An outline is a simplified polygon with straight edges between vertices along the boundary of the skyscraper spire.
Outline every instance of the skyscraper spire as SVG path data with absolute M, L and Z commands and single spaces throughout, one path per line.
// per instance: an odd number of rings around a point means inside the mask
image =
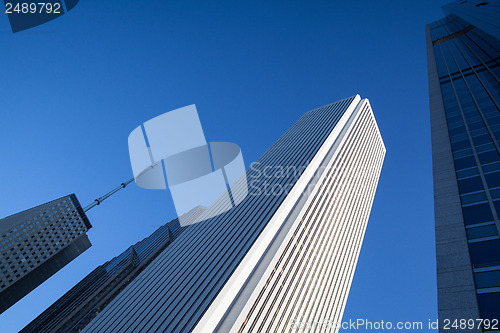
M 85 213 L 86 212 L 92 208 L 98 205 L 99 205 L 106 199 L 120 190 L 124 188 L 129 184 L 134 181 L 134 177 L 122 183 L 117 187 L 111 191 L 100 197 L 96 199 L 90 204 L 84 208 Z

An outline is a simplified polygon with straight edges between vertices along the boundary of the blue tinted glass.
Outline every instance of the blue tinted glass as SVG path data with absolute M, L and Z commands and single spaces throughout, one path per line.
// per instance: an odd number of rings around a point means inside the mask
M 459 127 L 461 128 L 450 129 L 449 132 L 450 136 L 455 136 L 453 135 L 461 134 L 465 132 L 465 127 Z
M 463 121 L 459 121 L 457 122 L 449 123 L 448 126 L 449 129 L 460 128 L 458 127 L 463 127 Z
M 456 159 L 463 157 L 472 155 L 473 154 L 472 149 L 468 148 L 470 149 L 461 150 L 456 152 L 453 152 L 453 157 Z
M 478 157 L 481 164 L 486 164 L 500 161 L 500 156 L 496 150 L 492 151 L 485 152 L 478 154 Z
M 448 42 L 445 42 L 438 45 L 442 45 L 442 47 L 441 47 L 445 60 L 447 66 L 450 73 L 453 73 L 458 71 L 458 68 L 449 49 L 448 44 Z
M 460 170 L 470 168 L 474 166 L 476 166 L 476 162 L 474 156 L 469 156 L 467 157 L 466 157 L 455 159 L 455 168 L 456 170 Z
M 492 321 L 492 319 L 496 319 L 500 318 L 500 306 L 498 306 L 500 303 L 500 293 L 495 293 L 477 294 L 481 317 L 483 319 L 490 319 L 490 326 Z
M 444 60 L 442 52 L 442 49 L 440 44 L 439 44 L 434 47 L 434 50 L 436 62 L 439 77 L 442 77 L 448 74 Z
M 476 146 L 483 145 L 483 144 L 492 143 L 492 141 L 490 135 L 486 134 L 481 135 L 476 137 L 473 137 L 473 141 Z
M 455 61 L 459 64 L 458 65 L 461 69 L 465 69 L 470 67 L 469 65 L 460 52 L 456 46 L 454 40 L 451 40 L 447 42 L 449 48 L 454 56 Z
M 487 173 L 488 172 L 496 171 L 500 171 L 500 162 L 496 162 L 498 163 L 494 163 L 487 165 L 482 166 L 483 172 Z
M 468 139 L 464 140 L 463 140 L 452 143 L 452 147 L 453 151 L 456 151 L 465 149 L 470 147 L 470 143 Z
M 473 113 L 475 114 L 469 113 L 469 114 L 467 118 L 467 122 L 468 124 L 472 124 L 477 122 L 481 122 L 482 124 L 482 119 L 480 115 L 475 112 Z M 470 102 L 471 105 L 469 106 L 468 107 L 472 109 L 475 108 L 473 104 L 472 103 L 474 102 Z M 483 130 L 487 130 L 483 127 L 482 126 Z M 468 102 L 467 104 L 469 104 Z
M 495 50 L 490 43 L 487 42 L 484 37 L 485 34 L 481 31 L 477 29 L 471 31 L 471 36 L 476 44 L 478 44 L 480 48 L 486 52 L 492 59 L 496 58 L 498 55 L 498 51 Z
M 466 34 L 462 40 L 465 44 L 467 46 L 484 61 L 488 61 L 491 59 L 490 58 L 487 54 L 483 52 L 483 50 L 476 45 L 472 40 L 473 37 L 472 36 L 471 32 L 470 32 Z
M 495 207 L 496 211 L 500 213 L 500 201 L 495 201 L 493 202 Z
M 480 121 L 469 124 L 469 130 L 471 130 L 472 131 L 477 129 L 484 128 L 485 126 L 482 120 Z
M 500 42 L 497 38 L 491 37 L 493 36 L 479 29 L 475 29 L 474 32 L 483 40 L 488 44 L 495 53 L 494 56 L 496 57 L 500 56 Z M 496 31 L 498 32 L 498 27 Z
M 493 240 L 481 242 L 469 243 L 470 254 L 472 263 L 474 267 L 480 267 L 496 265 L 500 264 L 500 240 L 496 239 L 497 240 Z
M 462 36 L 458 37 L 460 38 L 455 38 L 455 40 L 457 43 L 460 49 L 465 55 L 465 56 L 469 62 L 473 65 L 481 64 L 479 60 L 470 50 L 464 43 L 462 40 Z
M 499 95 L 499 88 L 500 84 L 496 80 L 489 71 L 484 71 L 477 74 L 479 75 L 479 76 L 490 92 L 492 94 L 496 97 Z
M 499 287 L 500 285 L 500 271 L 488 271 L 490 272 L 485 272 L 475 273 L 474 276 L 476 283 L 476 287 L 478 288 L 482 288 Z
M 476 147 L 476 151 L 479 153 L 496 149 L 494 144 L 492 143 L 488 143 L 490 144 L 487 144 Z
M 463 205 L 470 204 L 476 202 L 486 201 L 487 199 L 485 192 L 484 191 L 482 192 L 476 193 L 463 196 L 461 196 L 461 201 Z
M 497 199 L 500 198 L 500 189 L 493 189 L 495 190 L 490 190 L 490 194 L 493 199 Z
M 480 174 L 479 173 L 477 167 L 475 167 L 470 169 L 459 171 L 457 171 L 457 177 L 458 179 L 472 176 Z
M 500 124 L 500 117 L 498 116 L 490 116 L 487 118 L 488 124 L 490 124 L 492 126 Z
M 458 112 L 447 112 L 446 115 L 447 121 L 448 123 L 452 123 L 458 121 L 462 121 L 462 117 L 460 113 Z
M 432 25 L 430 25 L 431 29 L 430 28 L 431 40 L 434 41 L 438 39 L 437 37 L 437 33 L 436 35 L 435 29 L 433 29 Z
M 500 172 L 497 172 L 493 173 L 485 174 L 485 176 L 487 183 L 490 188 L 499 187 L 500 185 Z
M 498 235 L 498 231 L 495 224 L 492 224 L 492 225 L 470 228 L 467 229 L 467 238 L 470 239 L 474 239 L 492 236 L 496 236 Z
M 465 207 L 462 208 L 464 220 L 466 225 L 470 225 L 479 223 L 488 222 L 493 220 L 493 216 L 488 202 L 481 204 Z
M 472 137 L 480 136 L 480 135 L 484 134 L 488 134 L 488 130 L 485 128 L 483 128 L 478 130 L 472 131 L 470 132 Z
M 455 142 L 460 141 L 466 139 L 467 139 L 467 134 L 465 133 L 461 133 L 463 134 L 456 135 L 451 137 L 450 140 L 451 142 Z

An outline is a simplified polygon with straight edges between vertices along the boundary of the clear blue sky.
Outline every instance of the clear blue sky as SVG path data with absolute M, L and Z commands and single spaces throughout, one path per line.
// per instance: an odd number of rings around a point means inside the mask
M 424 25 L 443 16 L 440 6 L 448 1 L 233 1 L 209 3 L 205 1 L 177 1 L 83 0 L 71 12 L 49 23 L 21 33 L 12 34 L 5 14 L 0 14 L 1 111 L 0 158 L 0 218 L 73 192 L 84 205 L 131 177 L 127 143 L 128 134 L 141 123 L 164 112 L 195 103 L 208 141 L 229 141 L 240 145 L 247 166 L 254 161 L 290 126 L 306 111 L 358 93 L 370 99 L 387 149 L 386 158 L 344 318 L 365 318 L 375 321 L 426 321 L 437 317 L 434 244 L 431 155 Z M 148 191 L 131 186 L 88 213 L 94 228 L 88 234 L 94 246 L 0 316 L 0 331 L 15 332 L 27 324 L 92 270 L 176 216 L 168 191 Z

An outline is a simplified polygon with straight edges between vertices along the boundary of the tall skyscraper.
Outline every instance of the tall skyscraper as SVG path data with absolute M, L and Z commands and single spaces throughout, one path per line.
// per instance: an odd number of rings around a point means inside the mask
M 341 319 L 364 235 L 385 153 L 385 148 L 368 101 L 357 95 L 307 112 L 247 171 L 249 194 L 241 203 L 227 212 L 187 226 L 175 241 L 164 250 L 85 328 L 83 332 L 163 332 L 262 331 L 266 329 L 276 329 L 280 332 L 322 321 L 322 325 L 336 331 L 331 323 Z M 203 214 L 212 215 L 209 208 Z M 242 186 L 243 182 L 233 186 Z
M 85 213 L 74 194 L 72 194 L 10 216 L 0 220 L 0 314 L 7 309 L 91 246 L 86 232 L 92 227 Z
M 483 332 L 482 328 L 463 327 L 462 322 L 472 319 L 500 319 L 500 240 L 499 236 L 500 194 L 500 41 L 464 19 L 453 14 L 426 26 L 431 123 L 434 184 L 438 301 L 438 310 L 442 332 L 453 330 L 463 332 Z M 461 326 L 448 326 L 448 330 L 442 327 L 449 319 L 453 325 L 456 319 Z M 492 13 L 498 6 L 498 2 L 491 4 Z M 488 326 L 486 321 L 483 331 L 489 331 Z M 487 2 L 478 7 L 486 8 Z

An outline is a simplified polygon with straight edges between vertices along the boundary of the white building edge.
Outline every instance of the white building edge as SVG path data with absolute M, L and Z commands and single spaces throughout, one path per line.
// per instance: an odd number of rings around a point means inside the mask
M 351 104 L 312 160 L 264 230 L 245 256 L 196 326 L 193 332 L 257 332 L 269 330 L 275 332 L 295 331 L 299 332 L 338 331 L 337 325 L 341 321 L 360 251 L 386 150 L 368 100 L 356 95 Z

